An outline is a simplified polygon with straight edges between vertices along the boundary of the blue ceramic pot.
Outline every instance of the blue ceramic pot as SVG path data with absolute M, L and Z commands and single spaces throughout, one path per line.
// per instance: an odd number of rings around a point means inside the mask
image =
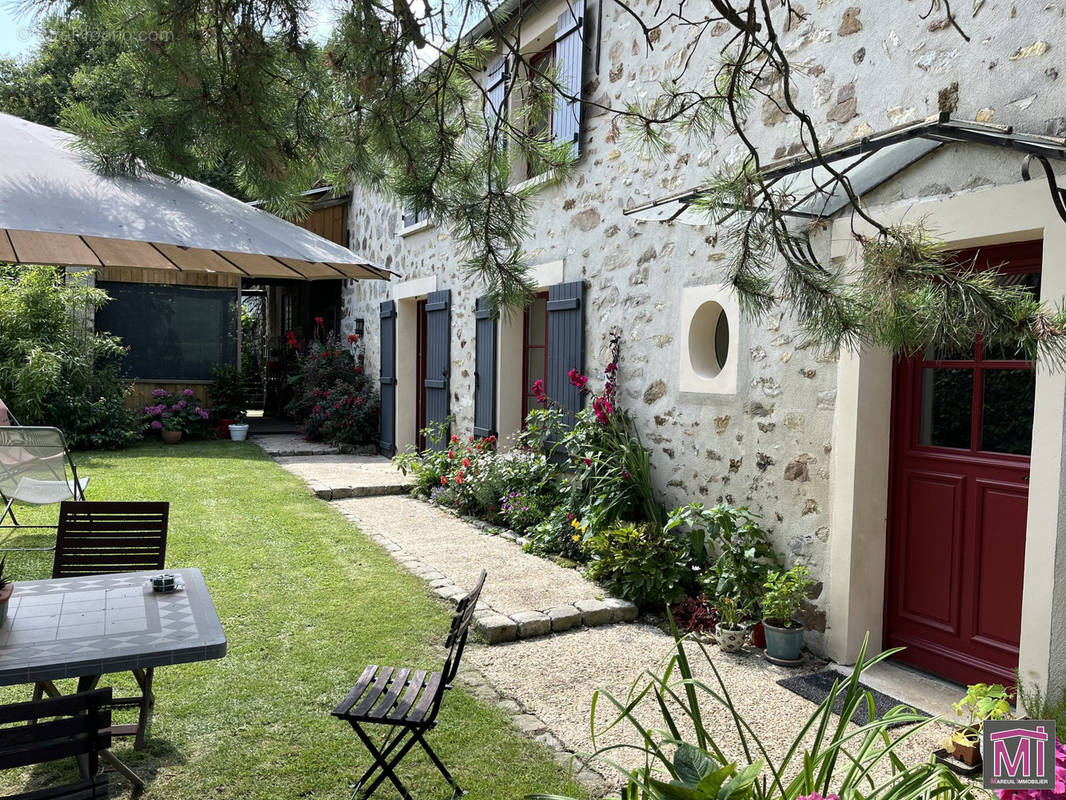
M 804 628 L 800 626 L 786 628 L 777 626 L 764 619 L 764 625 L 766 641 L 766 652 L 769 657 L 783 661 L 796 661 L 800 659 L 804 641 Z

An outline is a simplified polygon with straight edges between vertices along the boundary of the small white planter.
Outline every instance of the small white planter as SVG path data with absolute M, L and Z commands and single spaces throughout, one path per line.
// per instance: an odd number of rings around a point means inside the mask
M 743 649 L 747 634 L 746 626 L 739 629 L 731 629 L 723 628 L 720 623 L 716 627 L 715 635 L 719 645 L 724 651 L 733 653 L 739 652 Z
M 247 437 L 249 428 L 249 424 L 229 424 L 228 429 L 230 434 L 230 438 L 234 441 L 244 441 Z

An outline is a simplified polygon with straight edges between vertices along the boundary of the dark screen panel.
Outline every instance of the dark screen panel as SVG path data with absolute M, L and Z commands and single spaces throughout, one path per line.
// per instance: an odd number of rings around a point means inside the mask
M 130 350 L 123 364 L 124 373 L 130 378 L 146 380 L 211 380 L 213 366 L 217 364 L 235 364 L 237 357 L 237 338 L 236 291 L 225 289 L 110 282 L 98 282 L 97 286 L 107 292 L 113 300 L 96 313 L 96 330 L 119 336 Z

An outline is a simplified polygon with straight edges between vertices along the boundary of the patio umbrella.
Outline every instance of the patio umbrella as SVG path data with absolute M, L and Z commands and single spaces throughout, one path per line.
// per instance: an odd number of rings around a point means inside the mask
M 389 279 L 391 272 L 342 246 L 198 182 L 186 179 L 174 180 L 149 173 L 135 178 L 103 175 L 94 170 L 83 154 L 74 149 L 75 136 L 0 112 L 0 262 L 91 267 L 131 267 L 173 271 L 213 272 L 255 278 L 322 279 Z

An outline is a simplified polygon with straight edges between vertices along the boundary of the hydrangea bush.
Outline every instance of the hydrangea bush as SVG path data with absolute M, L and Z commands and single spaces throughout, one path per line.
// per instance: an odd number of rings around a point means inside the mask
M 179 392 L 173 393 L 163 389 L 156 389 L 152 393 L 155 402 L 142 408 L 142 420 L 148 432 L 171 431 L 180 431 L 185 434 L 195 436 L 207 436 L 211 431 L 208 422 L 210 415 L 209 410 L 203 406 L 192 389 L 186 388 Z
M 358 445 L 377 442 L 380 412 L 380 400 L 372 380 L 366 375 L 353 354 L 354 339 L 344 343 L 331 334 L 305 343 L 303 350 L 298 352 L 299 370 L 289 381 L 294 395 L 285 412 L 299 422 L 304 437 L 312 441 L 326 441 L 336 445 Z

